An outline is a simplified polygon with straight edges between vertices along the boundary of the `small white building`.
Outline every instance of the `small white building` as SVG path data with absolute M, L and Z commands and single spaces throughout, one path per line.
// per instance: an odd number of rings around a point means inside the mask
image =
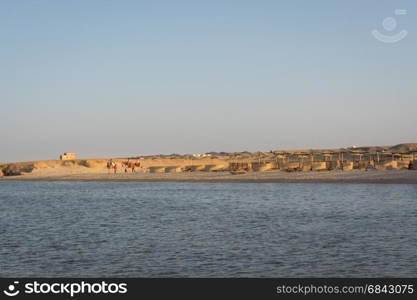
M 76 155 L 77 154 L 73 153 L 66 152 L 61 155 L 60 156 L 60 160 L 72 160 L 76 159 Z

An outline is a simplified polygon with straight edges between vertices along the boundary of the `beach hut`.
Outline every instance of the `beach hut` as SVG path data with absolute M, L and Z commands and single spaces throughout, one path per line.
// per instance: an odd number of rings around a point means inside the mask
M 303 152 L 297 152 L 293 154 L 298 157 L 299 167 L 301 170 L 305 170 L 304 169 L 305 162 L 308 162 L 310 158 L 311 161 L 311 155 L 309 153 Z M 311 168 L 311 163 L 307 163 L 307 169 L 310 168 Z
M 369 152 L 363 151 L 359 151 L 355 150 L 357 151 L 350 151 L 350 155 L 352 158 L 353 164 L 353 168 L 356 169 L 366 168 L 369 164 L 369 162 L 364 161 L 364 156 Z
M 275 168 L 278 169 L 282 168 L 284 164 L 286 161 L 287 157 L 287 153 L 285 152 L 279 151 L 281 152 L 278 151 L 274 152 Z

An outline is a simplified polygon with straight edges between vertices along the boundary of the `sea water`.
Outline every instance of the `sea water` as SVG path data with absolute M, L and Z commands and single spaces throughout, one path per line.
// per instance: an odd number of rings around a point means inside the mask
M 359 277 L 390 276 L 417 277 L 417 185 L 358 184 L 222 184 L 118 182 L 0 182 L 0 277 L 116 277 Z

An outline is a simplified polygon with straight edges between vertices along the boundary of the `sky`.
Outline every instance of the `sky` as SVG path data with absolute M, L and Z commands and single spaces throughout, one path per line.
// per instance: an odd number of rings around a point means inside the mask
M 340 148 L 355 145 L 387 145 L 417 141 L 417 2 L 400 0 L 333 1 L 329 0 L 235 1 L 157 1 L 76 0 L 68 1 L 1 0 L 0 9 L 0 162 L 55 159 L 63 152 L 75 152 L 83 158 L 116 157 L 164 153 L 203 153 L 211 151 L 266 151 L 278 149 Z M 407 37 L 395 43 L 385 43 L 372 36 L 373 29 L 391 37 L 407 29 Z M 407 9 L 406 14 L 395 15 L 395 9 Z

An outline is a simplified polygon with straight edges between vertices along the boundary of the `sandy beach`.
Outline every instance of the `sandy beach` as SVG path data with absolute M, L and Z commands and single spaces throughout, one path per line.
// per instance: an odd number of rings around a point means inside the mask
M 72 174 L 56 172 L 47 174 L 43 173 L 36 174 L 36 173 L 17 176 L 0 177 L 0 181 L 23 181 L 27 180 L 42 181 L 122 181 L 155 182 L 191 182 L 224 183 L 369 183 L 392 184 L 417 184 L 417 172 L 408 170 L 370 171 L 356 170 L 347 172 L 339 171 L 305 172 L 295 172 L 291 173 L 276 170 L 278 171 L 254 172 L 249 172 L 245 174 L 233 175 L 228 172 L 201 172 L 179 173 L 145 173 L 141 172 L 133 173 L 123 173 L 113 174 L 92 172 L 88 173 L 73 172 Z
M 74 153 L 67 153 L 58 160 L 52 160 L 6 163 L 0 164 L 0 181 L 21 180 L 66 181 L 143 181 L 172 182 L 230 182 L 243 183 L 247 182 L 260 183 L 392 183 L 417 184 L 417 143 L 380 147 L 368 147 L 348 149 L 288 151 L 226 153 L 215 153 L 184 155 L 158 155 L 130 158 L 106 158 L 78 159 Z

